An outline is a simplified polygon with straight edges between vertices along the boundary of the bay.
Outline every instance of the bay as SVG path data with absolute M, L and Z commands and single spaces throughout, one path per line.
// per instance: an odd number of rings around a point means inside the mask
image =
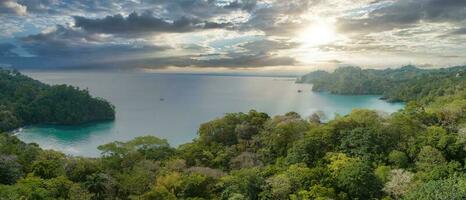
M 355 96 L 345 96 L 311 92 L 312 86 L 307 84 L 294 84 L 295 79 L 287 77 L 239 76 L 183 74 L 170 74 L 131 72 L 68 72 L 23 72 L 28 76 L 49 84 L 68 84 L 89 90 L 92 95 L 107 99 L 116 106 L 116 118 L 114 122 L 109 122 L 76 126 L 60 126 L 42 125 L 26 127 L 18 131 L 18 137 L 25 142 L 35 142 L 43 148 L 59 150 L 71 155 L 90 156 L 99 156 L 97 146 L 114 141 L 126 141 L 138 136 L 151 135 L 167 139 L 171 145 L 176 146 L 190 141 L 196 137 L 196 132 L 200 124 L 219 117 L 230 112 L 246 112 L 252 109 L 273 115 L 284 114 L 290 111 L 294 111 L 305 117 L 317 111 L 323 111 L 330 120 L 337 114 L 346 114 L 355 108 L 366 108 L 391 113 L 403 108 L 403 103 L 390 103 L 380 100 L 378 96 L 371 95 Z

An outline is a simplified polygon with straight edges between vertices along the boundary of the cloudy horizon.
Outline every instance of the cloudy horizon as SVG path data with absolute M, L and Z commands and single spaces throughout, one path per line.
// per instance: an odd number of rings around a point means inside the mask
M 466 1 L 462 0 L 294 0 L 287 1 L 273 0 L 104 0 L 100 1 L 86 0 L 0 0 L 0 66 L 22 69 L 81 69 L 116 70 L 139 69 L 150 71 L 173 71 L 177 72 L 194 71 L 263 71 L 277 73 L 332 68 L 349 65 L 370 68 L 395 67 L 410 64 L 427 67 L 446 67 L 466 64 Z

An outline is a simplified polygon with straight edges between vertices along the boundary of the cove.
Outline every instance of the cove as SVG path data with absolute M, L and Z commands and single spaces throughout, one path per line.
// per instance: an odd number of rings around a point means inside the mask
M 88 89 L 92 95 L 107 99 L 115 105 L 117 114 L 115 121 L 77 126 L 56 126 L 46 125 L 25 127 L 18 132 L 18 137 L 25 142 L 33 142 L 39 144 L 42 148 L 59 150 L 71 155 L 90 156 L 97 156 L 101 153 L 96 149 L 100 145 L 114 141 L 126 141 L 138 136 L 151 135 L 166 139 L 174 146 L 188 142 L 195 138 L 197 130 L 200 124 L 214 119 L 230 112 L 246 112 L 252 109 L 267 113 L 272 116 L 294 111 L 305 117 L 317 111 L 323 111 L 330 120 L 336 113 L 345 115 L 355 108 L 366 108 L 391 113 L 403 108 L 404 104 L 400 103 L 390 103 L 380 100 L 380 96 L 369 95 L 355 96 L 345 96 L 311 92 L 312 85 L 304 84 L 295 84 L 295 78 L 243 76 L 224 76 L 181 74 L 171 74 L 107 72 L 23 72 L 28 76 L 49 84 L 68 84 Z

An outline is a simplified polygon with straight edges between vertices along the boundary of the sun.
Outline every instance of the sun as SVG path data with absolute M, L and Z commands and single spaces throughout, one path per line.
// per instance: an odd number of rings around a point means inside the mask
M 336 40 L 337 38 L 336 32 L 333 24 L 324 22 L 317 22 L 304 29 L 297 34 L 297 36 L 296 40 L 304 46 L 309 47 L 313 47 L 321 45 L 330 43 Z

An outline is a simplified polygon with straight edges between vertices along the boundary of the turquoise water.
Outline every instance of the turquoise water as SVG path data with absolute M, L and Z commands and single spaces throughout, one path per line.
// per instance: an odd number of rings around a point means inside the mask
M 294 111 L 299 113 L 303 116 L 308 116 L 316 111 L 324 111 L 328 118 L 333 118 L 335 113 L 347 114 L 354 108 L 370 108 L 390 113 L 402 108 L 403 104 L 392 104 L 379 100 L 377 96 L 343 96 L 311 92 L 311 85 L 303 84 L 295 84 L 293 78 L 223 76 L 195 75 L 140 73 L 131 73 L 49 72 L 24 72 L 28 75 L 38 80 L 51 84 L 69 84 L 88 89 L 93 95 L 105 98 L 116 106 L 117 115 L 115 121 L 111 122 L 78 126 L 41 126 L 25 127 L 18 133 L 18 137 L 25 142 L 36 142 L 43 148 L 60 150 L 68 154 L 87 156 L 99 156 L 97 146 L 114 141 L 126 141 L 138 136 L 152 135 L 167 139 L 172 145 L 178 145 L 190 141 L 195 138 L 197 129 L 201 123 L 220 117 L 225 113 L 232 112 L 246 112 L 252 108 L 273 115 Z

